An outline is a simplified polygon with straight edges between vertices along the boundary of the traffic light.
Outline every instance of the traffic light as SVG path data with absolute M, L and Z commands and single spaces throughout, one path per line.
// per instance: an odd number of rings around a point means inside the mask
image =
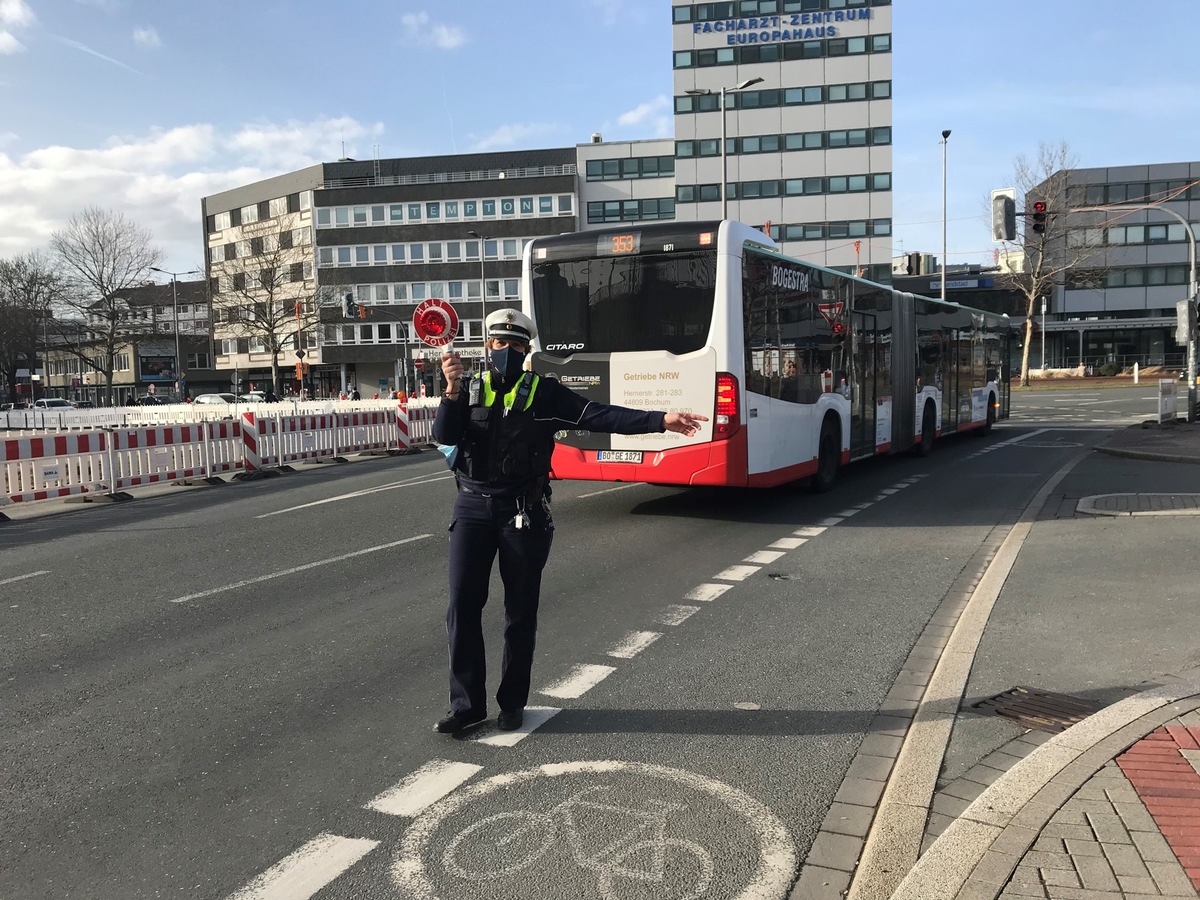
M 346 292 L 344 296 L 344 313 L 347 318 L 355 318 L 358 312 L 358 307 L 356 303 L 352 292 Z
M 992 231 L 993 241 L 1002 242 L 1010 242 L 1015 240 L 1016 234 L 1016 214 L 1014 198 L 1002 192 L 996 191 L 992 193 Z
M 839 350 L 844 348 L 848 331 L 847 326 L 841 322 L 835 322 L 832 326 L 832 334 L 834 349 Z
M 919 252 L 912 252 L 907 254 L 906 259 L 906 274 L 911 275 L 922 275 L 922 254 Z
M 1033 203 L 1033 211 L 1030 215 L 1032 220 L 1031 228 L 1035 233 L 1044 234 L 1047 227 L 1047 206 L 1046 202 L 1038 200 Z

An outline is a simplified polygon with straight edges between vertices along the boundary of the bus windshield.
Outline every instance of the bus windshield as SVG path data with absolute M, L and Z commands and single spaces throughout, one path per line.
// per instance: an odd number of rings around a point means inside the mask
M 532 302 L 542 346 L 550 352 L 567 347 L 581 352 L 600 353 L 665 350 L 677 355 L 705 348 L 714 311 L 717 260 L 715 250 L 706 249 L 615 257 L 558 260 L 532 265 Z

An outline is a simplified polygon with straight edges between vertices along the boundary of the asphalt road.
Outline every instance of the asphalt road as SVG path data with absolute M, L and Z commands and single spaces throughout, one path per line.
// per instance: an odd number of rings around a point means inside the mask
M 19 898 L 262 897 L 626 898 L 783 897 L 924 623 L 994 527 L 1012 522 L 1048 476 L 1111 426 L 1152 416 L 1151 388 L 1019 396 L 1017 414 L 988 437 L 946 440 L 929 459 L 902 457 L 856 465 L 832 493 L 711 491 L 574 483 L 555 484 L 556 542 L 545 580 L 533 701 L 549 720 L 507 746 L 487 727 L 461 740 L 433 734 L 430 725 L 445 709 L 445 531 L 453 487 L 437 454 L 381 459 L 8 523 L 0 529 L 0 666 L 5 688 L 0 717 L 0 896 Z M 961 760 L 990 748 L 986 734 L 960 751 Z M 499 603 L 487 611 L 489 637 L 500 635 Z M 491 640 L 492 671 L 498 668 L 499 640 Z

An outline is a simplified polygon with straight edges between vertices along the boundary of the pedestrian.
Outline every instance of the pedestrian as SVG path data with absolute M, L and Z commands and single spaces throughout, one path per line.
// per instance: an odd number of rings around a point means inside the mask
M 361 394 L 358 388 L 355 386 L 352 390 L 349 398 L 353 401 L 357 401 L 361 400 Z
M 502 731 L 520 728 L 530 688 L 542 571 L 547 561 L 553 537 L 549 477 L 555 432 L 566 428 L 625 435 L 669 431 L 693 436 L 708 418 L 690 413 L 642 411 L 590 401 L 551 378 L 541 378 L 524 366 L 537 330 L 531 319 L 516 309 L 500 309 L 486 316 L 488 371 L 463 381 L 463 363 L 458 353 L 442 353 L 446 390 L 435 416 L 434 439 L 458 449 L 451 462 L 458 488 L 450 525 L 448 631 L 451 711 L 434 725 L 437 732 L 455 733 L 486 719 L 485 650 L 481 623 L 494 561 L 498 554 L 505 609 L 503 664 L 496 699 L 500 709 L 497 722 Z

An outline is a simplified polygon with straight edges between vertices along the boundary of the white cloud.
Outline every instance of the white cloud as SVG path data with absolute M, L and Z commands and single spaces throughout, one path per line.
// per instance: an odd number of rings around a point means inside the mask
M 674 136 L 674 127 L 671 99 L 665 95 L 659 95 L 653 99 L 643 103 L 619 115 L 614 123 L 606 122 L 601 127 L 602 132 L 618 131 L 623 128 L 635 128 L 637 132 L 636 138 L 646 138 L 649 130 L 651 137 L 662 138 Z
M 641 104 L 633 109 L 618 116 L 617 123 L 622 126 L 631 126 L 641 124 L 656 115 L 661 115 L 663 111 L 670 107 L 670 99 L 664 95 L 660 95 L 652 100 Z
M 0 55 L 10 55 L 25 51 L 25 47 L 11 29 L 16 30 L 30 26 L 36 21 L 36 17 L 28 5 L 22 0 L 0 0 L 0 27 L 0 51 Z
M 112 138 L 103 147 L 46 146 L 15 157 L 0 152 L 0 258 L 47 246 L 50 235 L 88 204 L 118 210 L 150 231 L 166 255 L 164 267 L 180 270 L 196 266 L 203 258 L 200 225 L 201 197 L 341 156 L 343 139 L 349 156 L 369 155 L 369 141 L 378 140 L 383 126 L 344 118 L 303 122 L 255 123 L 230 133 L 207 123 Z
M 405 42 L 413 44 L 431 44 L 439 49 L 448 50 L 455 49 L 466 42 L 465 32 L 456 26 L 432 23 L 429 16 L 424 10 L 417 13 L 406 13 L 401 16 L 401 23 L 405 29 Z
M 33 24 L 36 18 L 30 7 L 22 0 L 0 0 L 0 25 L 15 27 L 25 27 Z
M 481 137 L 473 137 L 473 149 L 480 152 L 504 149 L 519 146 L 536 146 L 564 130 L 562 125 L 547 123 L 529 123 L 527 124 L 512 124 L 504 125 Z
M 133 39 L 135 43 L 141 46 L 149 48 L 156 48 L 161 46 L 161 40 L 156 30 L 152 27 L 140 28 L 134 28 L 133 35 Z

